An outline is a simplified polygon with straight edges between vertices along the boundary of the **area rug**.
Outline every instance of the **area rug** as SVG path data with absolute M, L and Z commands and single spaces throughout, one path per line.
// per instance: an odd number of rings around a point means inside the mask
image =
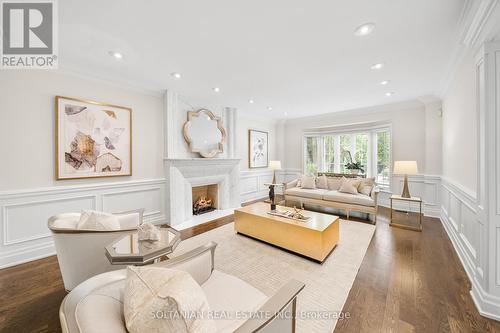
M 182 253 L 211 241 L 218 243 L 215 254 L 215 269 L 238 277 L 260 290 L 267 295 L 271 295 L 292 278 L 301 281 L 306 285 L 303 291 L 299 294 L 297 308 L 299 315 L 297 322 L 297 331 L 302 333 L 319 332 L 332 333 L 336 324 L 360 266 L 375 229 L 373 225 L 357 222 L 341 220 L 340 225 L 340 240 L 337 246 L 323 264 L 317 263 L 250 238 L 235 234 L 233 223 L 225 225 L 181 242 L 175 252 Z

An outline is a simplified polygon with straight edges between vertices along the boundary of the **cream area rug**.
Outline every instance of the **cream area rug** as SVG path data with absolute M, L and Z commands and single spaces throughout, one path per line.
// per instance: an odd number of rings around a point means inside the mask
M 302 333 L 317 332 L 332 333 L 340 315 L 375 229 L 373 225 L 357 222 L 341 220 L 340 225 L 340 240 L 337 246 L 324 263 L 320 264 L 250 238 L 235 233 L 233 222 L 181 242 L 175 252 L 182 253 L 211 241 L 218 243 L 215 254 L 215 269 L 236 276 L 260 290 L 267 295 L 271 295 L 292 278 L 303 282 L 306 286 L 298 296 L 297 310 L 299 315 L 297 321 L 297 331 Z

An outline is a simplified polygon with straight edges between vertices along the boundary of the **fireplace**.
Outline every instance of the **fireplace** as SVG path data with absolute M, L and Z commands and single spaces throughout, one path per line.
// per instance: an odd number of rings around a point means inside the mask
M 218 209 L 218 184 L 208 184 L 210 185 L 194 186 L 192 188 L 192 208 L 193 215 L 199 215 L 213 211 Z

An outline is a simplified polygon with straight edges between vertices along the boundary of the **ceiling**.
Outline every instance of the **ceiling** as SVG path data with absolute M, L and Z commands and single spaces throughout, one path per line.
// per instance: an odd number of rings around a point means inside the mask
M 438 91 L 452 53 L 459 19 L 464 0 L 318 0 L 314 1 L 298 0 L 215 0 L 209 1 L 175 0 L 134 1 L 130 0 L 67 0 L 59 2 L 59 56 L 61 68 L 86 73 L 93 76 L 150 90 L 175 89 L 194 106 L 229 106 L 239 108 L 241 112 L 274 118 L 291 118 L 396 102 L 434 94 Z M 376 22 L 376 28 L 370 36 L 354 37 L 355 28 L 366 22 Z M 369 66 L 379 62 L 385 63 L 385 67 L 377 71 L 371 70 Z M 109 50 L 123 53 L 123 59 L 118 60 L 108 54 Z M 178 81 L 171 76 L 172 71 L 182 73 L 182 78 Z M 378 83 L 383 80 L 392 80 L 388 86 L 382 86 Z M 396 92 L 392 97 L 384 96 L 386 92 Z M 213 87 L 220 87 L 220 93 L 213 92 Z M 249 99 L 256 101 L 250 105 Z

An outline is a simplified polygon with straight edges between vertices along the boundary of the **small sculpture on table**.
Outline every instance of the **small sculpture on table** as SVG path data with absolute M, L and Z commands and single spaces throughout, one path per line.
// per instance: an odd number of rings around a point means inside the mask
M 269 198 L 271 202 L 271 211 L 275 211 L 276 210 L 275 197 L 275 192 L 274 190 L 275 184 L 270 184 L 269 187 Z
M 294 218 L 295 219 L 302 220 L 306 220 L 307 218 L 301 213 L 305 210 L 304 209 L 296 208 L 296 206 L 293 207 L 294 211 L 292 212 L 290 212 L 290 217 Z
M 137 228 L 138 234 L 138 239 L 141 241 L 147 241 L 154 242 L 160 240 L 161 236 L 161 232 L 159 228 L 154 225 L 150 223 L 142 223 L 144 224 L 138 226 Z

